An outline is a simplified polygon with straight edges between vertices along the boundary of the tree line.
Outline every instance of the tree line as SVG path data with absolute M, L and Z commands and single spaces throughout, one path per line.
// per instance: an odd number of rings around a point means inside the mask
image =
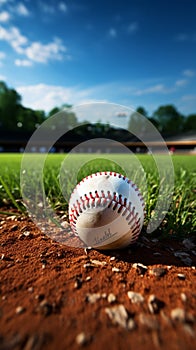
M 13 134 L 22 135 L 32 134 L 46 119 L 62 110 L 62 109 L 66 107 L 66 124 L 67 130 L 75 128 L 73 132 L 70 135 L 71 138 L 75 137 L 84 139 L 87 134 L 96 137 L 106 137 L 108 136 L 113 137 L 121 135 L 120 139 L 125 139 L 129 137 L 128 133 L 120 131 L 112 127 L 108 124 L 103 124 L 99 122 L 92 124 L 88 121 L 88 122 L 79 123 L 75 114 L 71 110 L 71 105 L 66 104 L 60 107 L 55 107 L 47 114 L 42 110 L 35 110 L 23 106 L 21 97 L 16 90 L 8 87 L 5 82 L 0 82 L 0 134 L 8 137 Z M 140 128 L 140 122 L 138 119 L 138 113 L 141 114 L 150 120 L 161 133 L 164 136 L 178 135 L 184 132 L 196 131 L 196 114 L 191 114 L 186 116 L 180 113 L 174 105 L 165 105 L 159 107 L 149 116 L 146 110 L 142 107 L 138 107 L 135 113 L 132 113 L 128 122 L 128 130 L 132 130 L 133 126 L 137 125 L 137 128 Z

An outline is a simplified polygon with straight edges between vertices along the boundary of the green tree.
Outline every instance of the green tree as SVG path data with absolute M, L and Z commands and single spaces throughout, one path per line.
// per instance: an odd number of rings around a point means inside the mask
M 13 89 L 9 89 L 5 83 L 4 82 L 0 82 L 0 125 L 3 131 L 4 130 L 17 130 L 18 116 L 21 106 L 21 96 Z
M 192 114 L 188 116 L 187 117 L 186 119 L 185 117 L 184 127 L 184 131 L 196 131 L 196 114 Z
M 66 110 L 59 109 L 60 108 L 56 107 L 50 111 L 48 115 L 47 122 L 45 126 L 45 127 L 47 131 L 52 131 L 57 132 L 57 130 L 62 131 L 65 133 L 70 130 L 79 125 L 75 113 L 68 109 Z
M 24 132 L 32 132 L 44 122 L 45 118 L 45 112 L 41 110 L 32 110 L 32 109 L 21 106 L 17 117 L 17 125 L 20 130 Z
M 138 107 L 135 112 L 133 112 L 130 116 L 128 124 L 128 130 L 132 133 L 138 137 L 142 137 L 142 135 L 146 132 L 147 126 L 147 111 L 142 107 Z M 144 117 L 146 118 L 143 118 Z
M 48 117 L 50 117 L 59 112 L 60 112 L 60 108 L 59 107 L 55 107 L 48 113 Z
M 172 105 L 164 105 L 166 106 L 161 106 L 153 113 L 153 117 L 156 122 L 158 122 L 158 125 L 159 131 L 165 135 L 174 135 L 179 133 L 183 131 L 184 117 L 183 115 L 178 112 L 176 108 Z
M 48 124 L 52 130 L 56 130 L 58 128 L 62 128 L 66 131 L 65 132 L 79 125 L 78 124 L 77 118 L 74 112 L 71 111 L 71 107 L 73 106 L 67 104 L 63 104 L 61 108 L 57 107 L 55 107 L 48 113 L 48 117 L 56 116 L 55 117 L 55 126 L 53 122 L 53 117 L 49 122 Z
M 136 112 L 144 116 L 144 117 L 148 117 L 148 113 L 145 109 L 144 107 L 140 106 L 136 109 Z

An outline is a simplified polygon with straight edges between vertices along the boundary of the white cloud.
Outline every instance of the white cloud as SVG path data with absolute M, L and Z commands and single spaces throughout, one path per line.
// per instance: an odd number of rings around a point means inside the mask
M 23 86 L 17 86 L 17 90 L 22 97 L 22 100 L 24 105 L 34 109 L 42 109 L 48 112 L 49 111 L 56 106 L 60 106 L 65 103 L 78 104 L 82 103 L 86 103 L 87 101 L 92 102 L 93 100 L 91 97 L 92 90 L 88 89 L 80 89 L 76 87 L 67 87 L 50 85 L 42 84 L 37 85 Z
M 163 84 L 162 83 L 150 86 L 142 89 L 134 90 L 132 92 L 133 95 L 137 96 L 141 96 L 151 94 L 168 94 L 175 93 L 179 87 L 180 88 L 185 87 L 189 82 L 189 80 L 187 79 L 179 79 L 169 86 L 169 87 Z
M 187 69 L 183 71 L 183 75 L 187 77 L 194 77 L 196 75 L 196 71 L 189 69 Z
M 0 40 L 3 40 L 8 42 L 14 50 L 18 53 L 23 53 L 24 49 L 23 46 L 27 44 L 28 43 L 28 39 L 20 33 L 19 29 L 16 27 L 11 27 L 10 29 L 6 29 L 1 26 L 0 27 Z
M 175 86 L 180 87 L 186 86 L 188 84 L 188 80 L 186 79 L 180 79 L 175 82 Z
M 110 28 L 109 33 L 109 37 L 114 38 L 117 36 L 117 32 L 115 28 Z
M 4 23 L 9 21 L 11 17 L 9 13 L 6 11 L 4 11 L 0 13 L 0 22 L 4 22 Z
M 11 27 L 10 29 L 6 29 L 0 26 L 0 39 L 8 42 L 16 53 L 24 55 L 25 58 L 34 62 L 46 63 L 50 60 L 63 60 L 63 53 L 67 51 L 67 49 L 59 38 L 56 38 L 52 41 L 46 44 L 39 42 L 35 42 L 29 43 L 28 39 L 20 33 L 20 30 L 16 27 Z M 68 58 L 69 60 L 69 55 Z
M 30 60 L 26 60 L 16 59 L 14 63 L 15 63 L 16 66 L 25 67 L 29 67 L 33 65 L 33 64 Z
M 26 17 L 30 15 L 30 13 L 26 6 L 22 3 L 19 3 L 19 5 L 18 3 L 14 9 L 15 12 L 19 15 L 24 16 Z
M 58 6 L 58 9 L 63 12 L 66 13 L 67 11 L 67 6 L 64 2 L 60 2 Z
M 127 30 L 128 34 L 133 34 L 137 32 L 139 28 L 139 26 L 137 22 L 133 22 L 129 24 Z
M 55 14 L 58 10 L 64 13 L 66 13 L 68 8 L 67 7 L 66 3 L 62 1 L 61 1 L 54 6 L 55 5 L 48 4 L 42 1 L 40 3 L 39 1 L 39 6 L 41 10 L 42 11 L 47 14 L 50 15 L 51 15 Z
M 195 94 L 191 95 L 186 95 L 182 96 L 182 101 L 196 101 L 196 94 L 194 95 Z
M 62 53 L 66 51 L 66 47 L 63 45 L 61 40 L 57 38 L 52 42 L 45 45 L 39 42 L 34 42 L 29 46 L 25 49 L 25 54 L 27 58 L 35 62 L 46 63 L 50 60 L 60 60 L 63 58 Z
M 135 91 L 134 95 L 139 96 L 148 94 L 157 93 L 165 93 L 167 90 L 163 84 L 158 84 L 144 89 L 140 89 L 136 91 Z

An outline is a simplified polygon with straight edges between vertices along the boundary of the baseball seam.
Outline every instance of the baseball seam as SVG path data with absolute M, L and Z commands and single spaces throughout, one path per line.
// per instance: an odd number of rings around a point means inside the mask
M 103 207 L 107 205 L 107 207 L 112 209 L 124 217 L 128 211 L 128 215 L 125 218 L 128 223 L 130 227 L 131 233 L 132 233 L 130 243 L 132 243 L 137 240 L 140 232 L 140 217 L 138 220 L 137 218 L 139 215 L 134 206 L 132 206 L 132 202 L 127 203 L 127 198 L 122 199 L 122 195 L 117 196 L 116 191 L 112 194 L 108 190 L 106 194 L 102 189 L 100 195 L 97 190 L 94 193 L 90 192 L 81 196 L 80 195 L 80 200 L 76 200 L 76 203 L 73 204 L 70 213 L 70 223 L 73 230 L 76 235 L 77 231 L 76 225 L 77 219 L 85 210 L 89 208 L 93 208 L 96 206 L 101 206 Z M 92 178 L 102 174 L 121 178 L 129 184 L 131 185 L 138 195 L 138 196 L 144 211 L 144 200 L 137 186 L 130 180 L 124 176 L 120 174 L 113 172 L 100 172 L 98 173 L 92 174 L 84 178 L 76 187 L 73 193 L 76 191 L 78 187 L 86 181 L 89 177 Z M 145 210 L 144 213 L 145 216 Z
M 138 219 L 139 214 L 134 207 L 130 201 L 128 207 L 122 204 L 122 200 L 118 201 L 115 193 L 111 199 L 111 196 L 106 196 L 104 190 L 101 191 L 102 197 L 100 196 L 96 190 L 96 198 L 92 196 L 92 192 L 89 193 L 89 198 L 86 194 L 84 198 L 80 197 L 80 202 L 78 199 L 76 204 L 74 204 L 71 210 L 70 217 L 70 222 L 73 232 L 78 236 L 76 225 L 77 220 L 80 215 L 86 210 L 90 208 L 95 208 L 95 200 L 97 197 L 100 201 L 97 203 L 99 206 L 111 208 L 113 210 L 124 217 L 128 211 L 128 215 L 125 218 L 126 222 L 127 220 L 132 234 L 131 236 L 130 243 L 133 243 L 138 238 L 140 231 L 140 218 Z M 127 199 L 125 197 L 124 201 L 125 203 Z M 108 205 L 107 204 L 108 199 L 110 201 Z M 118 196 L 121 197 L 123 196 Z
M 89 178 L 93 179 L 92 178 L 97 176 L 100 175 L 112 176 L 120 178 L 124 181 L 125 181 L 129 184 L 130 184 L 132 188 L 136 191 L 141 202 L 141 204 L 143 208 L 145 207 L 144 200 L 144 199 L 139 189 L 135 183 L 131 180 L 129 179 L 125 176 L 121 174 L 119 174 L 115 172 L 110 171 L 106 171 L 104 172 L 98 172 L 87 176 L 80 181 L 76 186 L 74 190 L 71 195 L 70 199 L 70 201 L 73 195 L 77 190 L 79 186 L 85 182 Z

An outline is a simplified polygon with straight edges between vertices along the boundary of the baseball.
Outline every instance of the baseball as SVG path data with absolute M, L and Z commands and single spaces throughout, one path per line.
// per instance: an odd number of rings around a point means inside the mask
M 144 199 L 137 186 L 130 180 L 126 177 L 116 172 L 99 172 L 88 176 L 81 181 L 75 188 L 70 198 L 69 205 L 69 216 L 70 224 L 74 233 L 80 238 L 87 247 L 91 247 L 97 249 L 112 249 L 123 248 L 136 241 L 140 233 L 144 220 Z

